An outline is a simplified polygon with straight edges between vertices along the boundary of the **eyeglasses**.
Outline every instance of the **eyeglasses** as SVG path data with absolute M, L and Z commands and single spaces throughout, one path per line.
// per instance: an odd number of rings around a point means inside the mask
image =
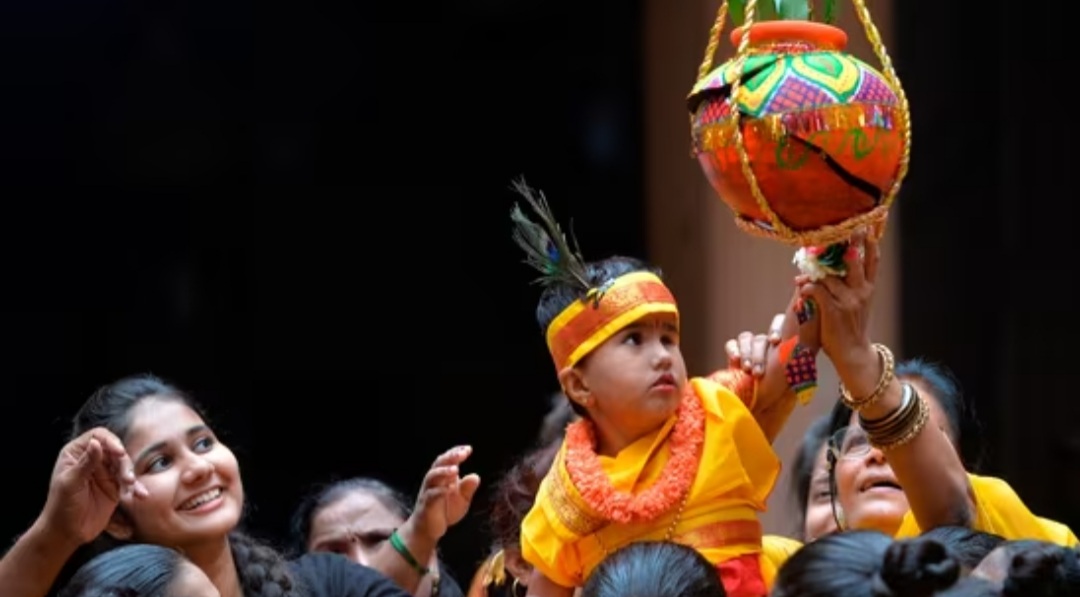
M 829 449 L 837 458 L 848 459 L 859 459 L 865 457 L 871 451 L 871 444 L 865 431 L 857 425 L 851 425 L 840 429 L 829 438 Z

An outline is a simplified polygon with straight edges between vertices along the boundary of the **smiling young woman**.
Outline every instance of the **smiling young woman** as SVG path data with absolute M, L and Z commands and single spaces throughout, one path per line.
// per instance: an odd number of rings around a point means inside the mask
M 281 555 L 237 530 L 244 510 L 244 490 L 238 462 L 229 447 L 220 442 L 195 403 L 182 391 L 151 376 L 136 376 L 120 380 L 96 391 L 75 416 L 73 438 L 61 451 L 52 475 L 47 503 L 37 520 L 0 562 L 0 582 L 6 597 L 45 597 L 71 556 L 87 545 L 107 547 L 125 543 L 149 543 L 177 549 L 204 572 L 223 597 L 404 597 L 419 584 L 419 574 L 389 546 L 378 557 L 385 561 L 380 566 L 392 579 L 333 554 L 310 554 L 288 563 Z M 433 518 L 458 482 L 455 469 L 445 474 L 438 485 L 451 488 L 424 504 L 433 506 L 401 526 L 399 533 L 412 552 L 426 558 L 446 527 Z

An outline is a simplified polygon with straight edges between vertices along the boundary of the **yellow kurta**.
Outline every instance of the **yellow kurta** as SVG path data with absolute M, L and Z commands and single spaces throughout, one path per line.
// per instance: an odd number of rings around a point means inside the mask
M 1069 528 L 1060 523 L 1035 516 L 1027 507 L 1008 483 L 1000 479 L 969 474 L 969 480 L 974 492 L 976 509 L 976 517 L 972 526 L 976 530 L 998 535 L 1008 540 L 1028 539 L 1045 541 L 1068 547 L 1076 546 L 1078 542 L 1077 538 Z M 905 538 L 918 536 L 922 532 L 910 510 L 905 516 L 895 538 Z
M 675 509 L 648 523 L 612 524 L 587 505 L 571 481 L 564 462 L 565 444 L 541 485 L 535 504 L 522 523 L 521 543 L 523 558 L 550 580 L 566 587 L 579 587 L 608 553 L 634 541 L 663 540 L 674 522 L 673 541 L 693 546 L 715 565 L 741 555 L 761 553 L 761 528 L 756 514 L 764 509 L 780 470 L 779 460 L 744 402 L 721 385 L 702 377 L 690 382 L 705 411 L 705 432 L 700 463 L 683 511 L 677 522 Z M 658 480 L 670 455 L 666 445 L 675 421 L 674 416 L 662 428 L 625 448 L 616 457 L 599 457 L 604 471 L 616 491 L 637 493 Z

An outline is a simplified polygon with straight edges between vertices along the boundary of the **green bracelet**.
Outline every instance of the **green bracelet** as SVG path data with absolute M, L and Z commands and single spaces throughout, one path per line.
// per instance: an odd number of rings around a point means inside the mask
M 392 546 L 421 577 L 431 573 L 429 569 L 421 565 L 412 554 L 398 534 L 396 528 L 391 534 L 389 540 Z

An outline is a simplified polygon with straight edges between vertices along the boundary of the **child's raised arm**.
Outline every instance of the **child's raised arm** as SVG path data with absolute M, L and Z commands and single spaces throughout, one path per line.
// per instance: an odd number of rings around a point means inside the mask
M 800 325 L 800 319 L 805 319 L 805 312 L 799 313 L 804 307 L 796 293 L 784 313 L 775 316 L 767 334 L 740 333 L 738 338 L 729 340 L 725 346 L 729 361 L 728 368 L 712 374 L 710 378 L 736 393 L 749 408 L 768 439 L 772 441 L 778 436 L 798 400 L 798 390 L 812 391 L 814 382 L 793 383 L 789 376 L 788 366 L 794 358 L 812 362 L 819 349 L 817 318 L 808 319 Z

